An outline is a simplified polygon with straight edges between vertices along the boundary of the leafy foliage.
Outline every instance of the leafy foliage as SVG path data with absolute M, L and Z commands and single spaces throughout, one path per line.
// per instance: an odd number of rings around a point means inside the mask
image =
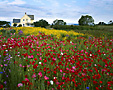
M 55 19 L 57 20 L 54 20 L 52 25 L 67 25 L 65 24 L 67 23 L 62 20 L 61 20 Z
M 52 26 L 54 29 L 63 30 L 68 30 L 66 31 L 71 30 L 95 30 L 99 29 L 95 26 L 82 26 L 70 25 L 56 25 Z
M 18 27 L 22 27 L 22 24 L 19 24 Z
M 105 25 L 107 24 L 103 22 L 99 22 L 98 25 Z
M 11 22 L 4 21 L 0 21 L 0 27 L 10 27 L 9 23 Z
M 34 22 L 34 26 L 37 27 L 44 27 L 44 28 L 50 24 L 45 20 L 41 19 L 41 20 Z
M 113 25 L 113 21 L 111 19 L 108 23 L 108 25 Z
M 17 25 L 18 24 L 14 23 L 13 26 L 16 27 Z
M 81 25 L 94 25 L 94 18 L 93 20 L 92 16 L 87 15 L 85 16 L 81 16 L 81 17 L 78 22 L 80 26 Z

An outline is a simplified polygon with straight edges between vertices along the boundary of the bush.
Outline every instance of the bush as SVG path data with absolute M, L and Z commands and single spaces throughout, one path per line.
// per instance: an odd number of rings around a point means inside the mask
M 81 26 L 69 25 L 55 25 L 51 27 L 55 28 L 53 29 L 60 30 L 68 30 L 66 31 L 71 30 L 95 30 L 100 29 L 95 26 Z
M 19 24 L 18 27 L 22 27 L 22 24 Z
M 14 23 L 13 26 L 16 27 L 17 25 L 18 24 Z

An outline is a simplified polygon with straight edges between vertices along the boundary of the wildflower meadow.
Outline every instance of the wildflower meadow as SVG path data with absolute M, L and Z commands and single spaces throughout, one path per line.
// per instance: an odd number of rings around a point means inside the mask
M 95 37 L 91 35 L 86 35 L 81 33 L 73 32 L 75 31 L 54 30 L 50 30 L 42 28 L 30 27 L 17 27 L 15 28 L 10 28 L 4 29 L 3 27 L 0 31 L 0 90 L 113 90 L 113 39 L 99 38 Z

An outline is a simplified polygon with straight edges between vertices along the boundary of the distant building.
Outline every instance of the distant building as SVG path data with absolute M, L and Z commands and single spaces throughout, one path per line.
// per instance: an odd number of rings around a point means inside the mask
M 32 27 L 34 25 L 32 25 L 34 21 L 34 15 L 27 15 L 25 11 L 25 15 L 20 19 L 13 19 L 13 22 L 11 26 L 14 26 L 12 25 L 17 24 L 17 27 L 20 23 L 22 26 L 23 27 Z

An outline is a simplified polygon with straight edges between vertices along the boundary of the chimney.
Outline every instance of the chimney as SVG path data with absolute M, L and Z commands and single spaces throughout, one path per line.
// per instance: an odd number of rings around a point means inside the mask
M 25 13 L 26 15 L 26 12 Z

